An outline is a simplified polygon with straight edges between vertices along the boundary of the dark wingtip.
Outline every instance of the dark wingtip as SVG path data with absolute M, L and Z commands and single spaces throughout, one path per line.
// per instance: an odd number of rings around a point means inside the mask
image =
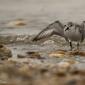
M 38 39 L 36 37 L 31 40 L 33 41 L 38 41 Z
M 34 41 L 36 41 L 34 42 L 41 40 L 39 38 L 35 37 L 31 40 Z

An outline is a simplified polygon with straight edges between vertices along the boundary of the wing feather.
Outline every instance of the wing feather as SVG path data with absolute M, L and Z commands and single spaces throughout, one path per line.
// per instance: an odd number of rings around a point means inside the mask
M 64 26 L 58 21 L 57 21 L 53 22 L 53 23 L 49 25 L 44 29 L 35 37 L 34 37 L 33 41 L 35 41 L 45 38 L 47 38 L 53 35 L 58 35 L 65 38 L 64 33 Z

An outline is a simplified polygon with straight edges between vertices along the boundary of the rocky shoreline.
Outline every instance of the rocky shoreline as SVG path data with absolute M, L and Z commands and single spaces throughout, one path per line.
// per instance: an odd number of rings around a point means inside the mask
M 41 56 L 40 52 L 26 52 L 25 55 L 20 55 L 18 54 L 16 58 L 13 58 L 12 51 L 7 47 L 3 45 L 0 45 L 0 54 L 1 56 L 1 52 L 3 56 L 1 57 L 0 55 L 0 81 L 0 85 L 41 85 L 39 84 L 44 85 L 84 85 L 85 83 L 85 63 L 82 63 L 75 60 L 70 57 L 73 55 L 67 57 L 69 58 L 67 59 L 64 58 L 66 57 L 64 53 L 65 52 L 67 51 L 62 51 L 50 52 L 49 57 L 46 58 L 46 57 Z M 55 62 L 56 63 L 54 63 L 48 60 L 52 59 L 51 60 L 54 58 Z M 56 53 L 57 57 L 57 58 L 52 54 Z M 61 60 L 59 61 L 56 59 L 61 58 Z M 62 56 L 60 55 L 63 54 Z M 74 54 L 73 56 L 75 56 Z
M 73 64 L 69 62 L 64 62 L 55 64 L 43 62 L 39 60 L 33 59 L 35 60 L 31 59 L 25 58 L 27 59 L 19 59 L 15 60 L 11 59 L 3 61 L 1 61 L 0 66 L 0 85 L 41 85 L 39 84 L 44 85 L 84 85 L 85 83 L 85 69 L 84 66 L 83 68 L 84 64 L 78 64 L 80 63 Z

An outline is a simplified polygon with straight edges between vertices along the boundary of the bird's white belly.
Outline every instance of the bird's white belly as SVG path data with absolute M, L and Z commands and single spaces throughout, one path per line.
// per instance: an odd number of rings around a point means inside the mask
M 81 36 L 80 32 L 69 31 L 65 31 L 67 32 L 64 32 L 65 36 L 67 36 L 68 39 L 72 41 L 81 41 L 82 35 Z

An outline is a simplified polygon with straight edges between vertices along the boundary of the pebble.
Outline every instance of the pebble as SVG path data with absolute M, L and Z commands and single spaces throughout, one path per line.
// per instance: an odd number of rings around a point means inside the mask
M 85 52 L 83 51 L 70 51 L 62 50 L 59 50 L 49 53 L 49 56 L 52 57 L 70 57 L 78 55 L 81 56 L 85 56 Z
M 2 60 L 7 59 L 11 57 L 12 57 L 12 53 L 10 49 L 4 45 L 1 44 L 0 47 L 0 57 Z
M 77 85 L 77 81 L 74 79 L 67 81 L 65 85 Z
M 21 19 L 17 19 L 8 23 L 7 24 L 8 27 L 21 26 L 23 26 L 27 24 L 25 20 Z
M 39 52 L 26 52 L 26 53 L 29 57 L 30 58 L 42 59 L 44 59 L 40 54 Z
M 59 50 L 54 52 L 49 53 L 49 57 L 65 57 L 65 53 L 67 53 L 63 50 Z
M 42 43 L 44 44 L 41 45 L 47 45 L 56 43 L 52 40 L 48 40 Z

